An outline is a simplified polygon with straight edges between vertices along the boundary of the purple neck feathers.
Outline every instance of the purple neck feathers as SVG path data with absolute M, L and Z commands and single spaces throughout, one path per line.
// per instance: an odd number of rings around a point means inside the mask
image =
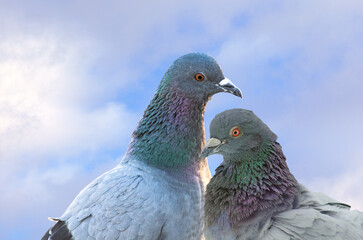
M 297 181 L 290 172 L 286 163 L 286 159 L 279 144 L 275 142 L 262 147 L 259 151 L 264 151 L 254 154 L 256 162 L 262 163 L 258 169 L 249 161 L 245 159 L 241 159 L 227 166 L 223 163 L 216 171 L 216 173 L 207 187 L 206 200 L 206 226 L 211 225 L 222 213 L 226 213 L 229 219 L 232 228 L 242 225 L 250 223 L 259 216 L 264 215 L 270 215 L 291 208 L 297 195 Z M 242 173 L 245 168 L 254 168 L 254 171 L 249 171 L 252 176 L 248 176 L 248 182 L 245 181 L 246 178 L 237 178 L 241 180 L 236 182 L 236 173 Z M 258 159 L 262 157 L 265 159 Z M 250 164 L 252 166 L 245 166 Z
M 134 132 L 131 142 L 128 149 L 128 154 L 135 156 L 138 160 L 143 161 L 155 167 L 172 171 L 184 169 L 191 169 L 191 171 L 198 171 L 200 166 L 200 156 L 201 150 L 204 146 L 204 111 L 208 99 L 193 99 L 174 90 L 170 85 L 166 86 L 159 88 L 151 102 L 145 111 L 143 117 L 140 121 L 138 126 Z

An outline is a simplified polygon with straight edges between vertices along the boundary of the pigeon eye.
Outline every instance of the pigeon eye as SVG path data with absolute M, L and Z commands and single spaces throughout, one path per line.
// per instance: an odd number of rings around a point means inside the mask
M 240 136 L 242 132 L 241 131 L 239 127 L 234 127 L 232 128 L 231 128 L 230 132 L 230 136 L 236 138 Z
M 198 81 L 200 81 L 200 82 L 204 80 L 205 78 L 205 77 L 202 73 L 199 73 L 195 74 L 194 78 Z

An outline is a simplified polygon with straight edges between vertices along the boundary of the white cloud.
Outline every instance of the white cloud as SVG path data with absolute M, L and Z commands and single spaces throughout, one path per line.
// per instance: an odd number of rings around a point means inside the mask
M 34 226 L 38 226 L 37 221 L 44 218 L 45 225 L 49 214 L 60 214 L 83 187 L 99 174 L 117 164 L 120 159 L 110 159 L 106 152 L 125 147 L 130 139 L 131 133 L 137 123 L 140 114 L 128 110 L 124 104 L 112 101 L 109 95 L 123 86 L 122 81 L 129 83 L 127 78 L 114 82 L 92 76 L 89 70 L 97 59 L 94 44 L 88 41 L 71 41 L 64 36 L 45 33 L 40 35 L 24 33 L 10 34 L 0 40 L 0 202 L 0 223 L 12 226 L 11 222 L 25 214 L 29 216 L 22 219 L 27 219 L 34 214 Z M 125 76 L 131 73 L 124 71 Z
M 356 168 L 351 168 L 340 175 L 332 177 L 324 178 L 316 178 L 310 181 L 309 182 L 309 188 L 315 191 L 322 192 L 331 197 L 341 202 L 349 204 L 352 208 L 363 212 L 363 202 L 362 204 L 363 194 L 361 184 L 363 181 L 363 167 L 358 167 Z
M 107 80 L 99 79 L 92 79 L 88 72 L 94 56 L 88 54 L 90 47 L 80 43 L 63 43 L 64 39 L 58 39 L 54 36 L 47 37 L 25 36 L 18 36 L 1 42 L 0 49 L 1 55 L 6 57 L 0 60 L 0 122 L 0 135 L 1 147 L 0 152 L 3 159 L 13 155 L 20 156 L 25 153 L 47 153 L 56 151 L 60 152 L 71 147 L 79 149 L 110 146 L 114 147 L 116 142 L 120 142 L 124 134 L 130 134 L 129 125 L 134 126 L 135 115 L 127 110 L 123 104 L 108 102 L 98 98 L 101 103 L 100 107 L 89 107 L 88 101 L 94 101 L 101 93 L 106 94 L 103 85 L 107 85 Z

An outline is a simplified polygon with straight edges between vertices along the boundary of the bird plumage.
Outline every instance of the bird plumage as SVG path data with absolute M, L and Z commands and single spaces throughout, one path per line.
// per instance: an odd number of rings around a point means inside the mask
M 241 97 L 239 89 L 229 82 L 221 82 L 225 78 L 217 62 L 212 58 L 204 54 L 187 54 L 176 60 L 167 71 L 133 135 L 127 151 L 122 160 L 117 166 L 96 179 L 81 191 L 58 221 L 42 239 L 65 240 L 70 234 L 73 239 L 201 239 L 202 235 L 203 220 L 204 188 L 210 177 L 207 163 L 205 158 L 200 158 L 200 152 L 204 145 L 204 130 L 203 117 L 206 104 L 212 95 L 218 92 L 226 91 Z M 197 73 L 202 73 L 206 80 L 194 79 Z M 62 231 L 56 231 L 56 227 L 62 227 Z
M 59 220 L 67 223 L 67 228 L 75 238 L 84 239 L 179 239 L 181 236 L 196 240 L 201 233 L 196 229 L 201 229 L 203 220 L 199 213 L 203 204 L 202 199 L 201 178 L 195 177 L 195 182 L 185 182 L 175 178 L 164 171 L 150 166 L 143 162 L 124 159 L 124 163 L 107 172 L 99 177 L 86 187 L 75 199 Z M 191 223 L 186 224 L 186 220 Z
M 211 140 L 208 141 L 201 155 L 206 156 L 215 153 L 222 154 L 224 161 L 217 169 L 215 174 L 207 186 L 205 206 L 205 239 L 276 240 L 291 240 L 303 239 L 307 240 L 330 239 L 336 240 L 351 239 L 363 239 L 363 214 L 357 211 L 350 211 L 350 207 L 346 204 L 340 203 L 320 193 L 314 193 L 299 184 L 289 170 L 281 147 L 275 134 L 258 118 L 251 111 L 240 109 L 232 109 L 217 115 L 213 120 L 210 127 Z M 230 133 L 237 128 L 235 135 Z
M 355 210 L 354 211 L 350 210 L 350 206 L 332 199 L 321 193 L 316 193 L 309 190 L 303 186 L 299 184 L 299 200 L 295 208 L 276 214 L 265 227 L 266 229 L 261 238 L 263 240 L 272 240 L 276 239 L 287 240 L 293 239 L 314 240 L 359 240 L 363 239 L 363 213 Z

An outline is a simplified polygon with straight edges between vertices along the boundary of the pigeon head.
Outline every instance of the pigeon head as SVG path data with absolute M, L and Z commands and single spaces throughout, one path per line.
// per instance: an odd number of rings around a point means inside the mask
M 213 94 L 220 92 L 228 92 L 242 98 L 241 91 L 230 81 L 225 77 L 218 63 L 211 57 L 205 54 L 197 53 L 192 53 L 183 56 L 174 61 L 165 74 L 155 94 L 133 134 L 133 137 L 128 149 L 128 153 L 134 156 L 138 159 L 146 162 L 151 165 L 159 168 L 178 169 L 182 167 L 186 168 L 194 165 L 196 170 L 199 166 L 201 161 L 206 161 L 200 158 L 200 153 L 204 144 L 204 113 L 206 104 Z
M 277 137 L 252 111 L 241 109 L 230 109 L 232 110 L 227 110 L 217 115 L 212 121 L 210 125 L 210 134 L 211 138 L 207 141 L 205 147 L 202 151 L 201 156 L 206 157 L 213 154 L 220 154 L 226 157 L 237 155 L 257 150 L 265 143 L 274 142 L 276 141 Z M 234 159 L 242 159 L 240 158 L 231 158 Z
M 193 99 L 207 100 L 216 93 L 221 92 L 228 92 L 242 98 L 242 93 L 229 79 L 225 77 L 219 65 L 216 60 L 206 54 L 198 53 L 191 53 L 183 56 L 174 61 L 174 62 L 167 71 L 159 87 L 159 91 L 163 91 L 166 88 L 171 89 L 179 95 L 187 96 Z

